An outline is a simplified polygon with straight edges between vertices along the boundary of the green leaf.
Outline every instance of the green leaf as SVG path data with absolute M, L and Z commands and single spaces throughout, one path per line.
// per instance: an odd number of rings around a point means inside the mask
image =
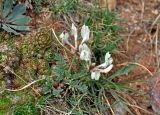
M 105 52 L 106 51 L 112 52 L 123 39 L 124 38 L 119 38 L 117 39 L 107 43 L 105 48 Z
M 5 0 L 4 7 L 2 12 L 2 16 L 5 18 L 7 16 L 11 10 L 13 6 L 13 0 Z
M 108 84 L 108 88 L 111 89 L 115 89 L 126 90 L 132 92 L 136 94 L 139 94 L 143 96 L 145 95 L 141 92 L 132 88 L 126 86 L 114 84 L 115 83 L 111 82 L 113 84 Z
M 19 18 L 17 18 L 11 22 L 12 24 L 19 25 L 26 25 L 30 22 L 31 18 L 29 16 L 21 15 L 19 16 L 17 17 Z
M 12 14 L 11 14 L 6 18 L 9 20 L 13 19 L 20 15 L 24 14 L 26 11 L 26 5 L 24 4 L 19 4 L 15 6 L 12 12 Z
M 81 83 L 77 85 L 79 86 L 78 87 L 79 91 L 83 92 L 83 93 L 87 92 L 88 88 L 87 85 Z
M 42 88 L 43 95 L 44 94 L 46 94 L 51 92 L 51 89 L 48 87 L 46 86 Z
M 11 28 L 15 29 L 13 30 L 24 31 L 29 31 L 29 26 L 23 26 L 13 25 L 5 24 Z
M 127 74 L 132 70 L 135 65 L 133 64 L 128 64 L 127 66 L 122 68 L 109 77 L 107 80 L 111 80 L 110 81 L 116 77 Z
M 57 97 L 61 95 L 60 94 L 62 91 L 62 89 L 54 89 L 52 93 L 53 93 L 53 95 Z
M 2 24 L 2 28 L 6 31 L 12 33 L 14 33 L 16 36 L 18 33 L 6 25 L 4 24 Z

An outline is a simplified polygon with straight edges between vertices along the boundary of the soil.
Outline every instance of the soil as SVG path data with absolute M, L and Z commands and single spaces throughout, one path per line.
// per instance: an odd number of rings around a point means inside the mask
M 148 82 L 153 78 L 155 73 L 159 70 L 159 59 L 158 55 L 160 46 L 159 43 L 156 43 L 156 39 L 158 41 L 159 40 L 158 36 L 159 26 L 158 22 L 155 21 L 158 16 L 160 11 L 159 10 L 160 4 L 158 0 L 118 0 L 117 9 L 118 13 L 123 21 L 121 24 L 124 27 L 125 31 L 121 35 L 127 39 L 120 45 L 120 46 L 118 50 L 121 55 L 120 60 L 121 60 L 119 65 L 122 65 L 129 62 L 137 59 L 140 58 L 137 63 L 139 63 L 133 71 L 127 75 L 122 77 L 118 79 L 118 81 L 129 82 L 133 81 L 133 83 L 130 83 L 129 86 L 137 90 L 146 94 L 150 93 L 148 85 Z M 152 112 L 151 108 L 149 101 L 151 100 L 146 99 L 142 96 L 139 96 L 131 93 L 129 94 L 133 99 L 137 105 Z M 137 82 L 141 80 L 146 81 L 144 82 Z M 148 113 L 147 113 L 140 111 L 145 114 L 150 114 Z

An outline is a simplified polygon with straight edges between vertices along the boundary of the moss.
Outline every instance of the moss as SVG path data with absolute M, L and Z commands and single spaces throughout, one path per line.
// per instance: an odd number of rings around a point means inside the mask
M 7 114 L 7 110 L 0 110 L 0 115 L 6 115 Z
M 0 109 L 2 109 L 9 108 L 9 107 L 11 103 L 10 99 L 6 98 L 7 97 L 4 97 L 0 98 Z

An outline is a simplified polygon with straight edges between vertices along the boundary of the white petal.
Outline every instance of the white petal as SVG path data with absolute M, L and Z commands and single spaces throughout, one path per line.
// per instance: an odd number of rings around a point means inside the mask
M 97 66 L 97 67 L 101 69 L 105 69 L 108 65 L 108 63 L 104 62 L 106 63 L 103 63 Z
M 108 67 L 104 69 L 99 69 L 101 73 L 107 73 L 113 68 L 113 64 L 109 65 Z
M 77 36 L 78 32 L 77 34 L 77 29 L 73 23 L 72 24 L 71 31 L 71 35 L 73 35 L 76 40 L 77 38 L 78 34 Z
M 111 56 L 111 55 L 108 51 L 105 56 L 105 62 L 109 61 L 108 60 Z
M 68 40 L 69 36 L 69 34 L 67 33 L 62 32 L 60 36 L 59 37 L 61 38 L 62 44 L 65 44 L 69 42 Z
M 89 27 L 85 25 L 83 25 L 81 31 L 81 35 L 83 40 L 82 40 L 81 44 L 82 44 L 87 41 L 89 40 L 89 36 L 90 32 Z
M 81 60 L 90 61 L 91 59 L 91 52 L 86 50 L 82 50 L 80 54 L 80 58 Z
M 62 39 L 64 38 L 64 32 L 62 32 L 59 37 Z
M 100 72 L 98 71 L 94 71 L 96 72 L 91 72 L 91 79 L 99 80 L 100 76 Z
M 88 44 L 83 43 L 85 44 L 80 44 L 79 47 L 79 52 L 83 51 L 81 50 L 86 50 L 90 52 L 91 52 L 88 46 L 86 45 Z
M 112 64 L 113 62 L 113 58 L 110 57 L 108 60 L 108 65 Z

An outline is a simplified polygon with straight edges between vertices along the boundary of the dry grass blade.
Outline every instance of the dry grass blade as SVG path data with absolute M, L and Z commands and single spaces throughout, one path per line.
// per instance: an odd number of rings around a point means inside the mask
M 104 96 L 105 100 L 107 103 L 108 107 L 109 107 L 112 114 L 112 115 L 116 115 L 111 107 L 111 103 L 110 105 L 109 101 L 105 95 Z
M 119 95 L 120 98 L 123 99 L 125 104 L 128 105 L 133 108 L 133 110 L 136 112 L 136 115 L 142 115 L 141 112 L 139 110 L 141 110 L 149 114 L 154 114 L 150 112 L 149 111 L 137 105 L 137 103 L 136 100 L 135 100 L 130 96 L 127 93 L 123 93 L 119 91 L 118 90 L 116 91 Z M 140 109 L 138 110 L 138 109 Z
M 41 78 L 43 79 L 39 79 L 32 82 L 19 89 L 11 90 L 13 89 L 3 89 L 5 90 L 15 92 L 23 90 L 27 88 L 36 83 L 45 79 L 46 78 Z

